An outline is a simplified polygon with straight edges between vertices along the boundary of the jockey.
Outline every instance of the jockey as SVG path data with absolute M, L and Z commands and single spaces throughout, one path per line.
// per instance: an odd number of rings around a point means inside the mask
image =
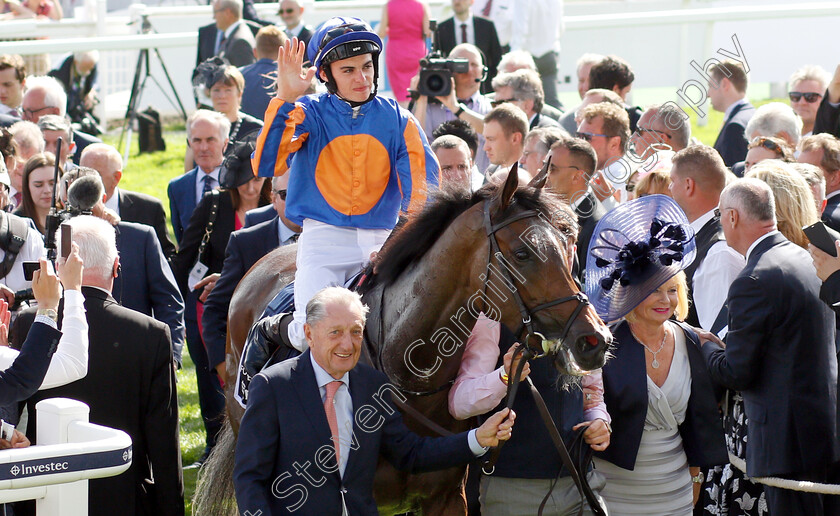
M 257 175 L 268 177 L 290 173 L 286 211 L 287 218 L 303 228 L 298 243 L 295 285 L 295 313 L 288 332 L 291 344 L 301 352 L 307 347 L 303 329 L 306 304 L 316 292 L 330 285 L 343 286 L 381 246 L 395 225 L 401 210 L 410 213 L 424 208 L 428 189 L 437 186 L 438 164 L 422 130 L 412 115 L 393 100 L 377 96 L 378 62 L 382 42 L 367 23 L 358 18 L 336 17 L 325 22 L 313 35 L 309 49 L 295 37 L 278 51 L 277 96 L 270 102 L 252 160 Z M 302 97 L 316 74 L 329 92 Z M 302 72 L 305 50 L 314 67 Z

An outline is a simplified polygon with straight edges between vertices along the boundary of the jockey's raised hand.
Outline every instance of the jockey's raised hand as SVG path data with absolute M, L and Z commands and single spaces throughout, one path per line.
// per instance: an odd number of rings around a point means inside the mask
M 306 51 L 304 42 L 295 37 L 279 48 L 277 61 L 278 65 L 276 98 L 283 100 L 284 102 L 293 103 L 306 92 L 310 86 L 315 74 L 315 68 L 311 67 L 304 73 L 303 66 Z

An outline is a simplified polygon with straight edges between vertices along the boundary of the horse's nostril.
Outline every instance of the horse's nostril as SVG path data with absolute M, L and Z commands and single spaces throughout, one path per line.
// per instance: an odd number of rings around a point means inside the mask
M 592 335 L 585 337 L 585 340 L 590 346 L 595 347 L 599 346 L 599 342 L 596 336 Z

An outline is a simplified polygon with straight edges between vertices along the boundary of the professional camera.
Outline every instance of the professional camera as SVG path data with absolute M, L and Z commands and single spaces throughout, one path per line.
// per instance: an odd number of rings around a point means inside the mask
M 437 24 L 435 20 L 430 20 L 430 26 L 433 36 L 431 52 L 420 61 L 420 68 L 418 88 L 418 94 L 433 97 L 449 95 L 452 87 L 451 80 L 453 73 L 469 73 L 469 63 L 467 59 L 459 58 L 443 58 L 437 45 Z
M 418 87 L 419 94 L 435 97 L 440 96 L 448 96 L 452 88 L 451 78 L 453 73 L 467 73 L 469 70 L 469 63 L 467 59 L 459 58 L 447 59 L 440 57 L 439 53 L 432 53 L 420 60 L 420 71 Z

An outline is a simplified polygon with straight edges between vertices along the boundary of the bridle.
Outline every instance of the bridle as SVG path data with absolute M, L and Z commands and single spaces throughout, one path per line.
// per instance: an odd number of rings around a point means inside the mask
M 590 304 L 586 295 L 582 292 L 578 292 L 572 295 L 552 300 L 538 305 L 531 309 L 526 306 L 521 296 L 512 276 L 507 268 L 503 266 L 497 266 L 496 270 L 502 274 L 504 279 L 511 291 L 520 313 L 521 323 L 514 334 L 519 340 L 523 335 L 523 331 L 527 332 L 523 343 L 530 352 L 532 358 L 540 358 L 548 354 L 549 350 L 544 347 L 545 336 L 534 329 L 533 315 L 543 310 L 568 302 L 577 301 L 577 305 L 566 322 L 558 342 L 563 342 L 568 335 L 572 325 L 581 312 Z M 490 279 L 491 265 L 495 256 L 497 264 L 506 259 L 500 249 L 496 235 L 498 231 L 518 221 L 533 218 L 540 218 L 540 213 L 534 210 L 525 211 L 494 225 L 491 218 L 490 209 L 490 203 L 486 202 L 484 206 L 484 227 L 490 243 L 490 247 L 484 282 L 483 290 L 486 310 L 487 290 Z

